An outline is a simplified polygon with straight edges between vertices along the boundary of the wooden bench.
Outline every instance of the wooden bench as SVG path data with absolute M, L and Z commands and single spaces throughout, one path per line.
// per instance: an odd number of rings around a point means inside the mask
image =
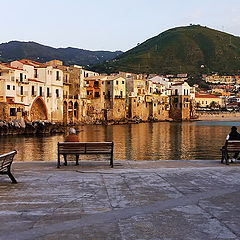
M 225 146 L 222 147 L 222 149 L 220 149 L 222 153 L 221 163 L 223 163 L 225 161 L 228 166 L 229 164 L 229 153 L 231 153 L 240 152 L 240 140 L 228 140 Z
M 67 165 L 67 155 L 76 155 L 76 165 L 78 165 L 79 155 L 90 155 L 105 154 L 110 156 L 110 166 L 113 167 L 113 146 L 114 146 L 113 142 L 58 142 L 58 161 L 57 166 L 59 169 L 60 163 L 60 155 L 62 154 L 64 157 L 64 165 Z
M 11 172 L 11 167 L 15 154 L 16 156 L 17 151 L 15 150 L 13 151 L 11 151 L 11 152 L 0 155 L 0 174 L 4 174 L 9 176 L 9 177 L 12 181 L 12 183 L 17 183 L 16 179 L 14 177 Z

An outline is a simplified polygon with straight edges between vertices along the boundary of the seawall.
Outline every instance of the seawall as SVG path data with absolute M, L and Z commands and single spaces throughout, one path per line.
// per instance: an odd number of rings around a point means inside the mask
M 216 112 L 211 111 L 207 112 L 197 112 L 198 118 L 198 120 L 205 121 L 216 121 L 214 120 L 221 121 L 236 121 L 240 120 L 240 112 Z

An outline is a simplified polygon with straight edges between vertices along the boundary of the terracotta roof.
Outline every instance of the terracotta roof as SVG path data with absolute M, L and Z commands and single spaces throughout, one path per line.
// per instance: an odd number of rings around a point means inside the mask
M 1 65 L 8 68 L 18 70 L 23 70 L 23 69 L 10 66 L 11 65 L 0 64 Z
M 91 76 L 89 77 L 85 77 L 84 79 L 85 81 L 90 80 L 100 80 L 104 78 L 106 78 L 106 76 Z
M 200 95 L 196 94 L 195 97 L 196 98 L 220 98 L 218 96 L 212 95 Z
M 28 81 L 37 82 L 42 83 L 44 82 L 34 79 L 28 79 Z
M 45 67 L 48 65 L 41 63 L 31 60 L 27 59 L 23 59 L 19 60 L 16 60 L 26 65 L 28 65 L 36 67 Z
M 184 82 L 180 83 L 177 83 L 171 85 L 173 86 L 179 86 L 184 84 Z

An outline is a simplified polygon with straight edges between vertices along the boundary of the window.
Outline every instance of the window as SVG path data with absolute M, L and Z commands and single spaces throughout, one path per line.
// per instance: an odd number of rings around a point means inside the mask
M 122 81 L 122 85 L 123 84 L 126 82 Z
M 20 80 L 22 83 L 23 79 L 23 73 L 20 73 Z
M 176 98 L 178 97 L 174 98 L 174 103 L 178 103 L 178 98 Z
M 38 77 L 37 70 L 38 69 L 34 69 L 34 78 L 37 78 Z
M 120 93 L 121 99 L 123 96 L 123 92 L 121 90 Z
M 99 97 L 100 97 L 100 96 L 99 92 L 95 92 L 95 96 L 96 98 Z
M 60 80 L 60 76 L 59 71 L 56 71 L 56 80 Z
M 10 108 L 10 116 L 16 116 L 17 115 L 16 112 L 16 108 Z
M 39 95 L 42 96 L 43 96 L 42 86 L 41 88 L 40 86 L 39 91 Z
M 118 81 L 116 81 L 116 85 L 118 85 Z
M 110 84 L 110 81 L 107 81 L 107 84 Z
M 178 95 L 178 91 L 179 90 L 175 89 L 175 95 Z
M 20 95 L 23 95 L 23 86 L 21 86 L 20 89 Z
M 7 85 L 7 90 L 10 90 L 10 85 Z
M 50 97 L 50 90 L 51 89 L 47 88 L 47 97 Z
M 13 90 L 15 90 L 15 86 L 13 86 Z
M 59 98 L 59 89 L 56 89 L 56 97 Z
M 34 96 L 34 86 L 32 86 L 32 96 Z

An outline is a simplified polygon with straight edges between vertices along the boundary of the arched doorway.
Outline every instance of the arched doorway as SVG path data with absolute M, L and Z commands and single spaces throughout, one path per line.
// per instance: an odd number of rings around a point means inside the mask
M 47 120 L 48 118 L 47 109 L 46 105 L 44 101 L 41 97 L 37 97 L 32 104 L 30 111 L 30 115 L 31 121 L 42 120 Z
M 68 112 L 69 122 L 72 123 L 73 123 L 73 103 L 71 100 L 68 105 Z
M 74 118 L 77 120 L 79 120 L 79 106 L 78 102 L 75 102 L 74 105 Z
M 63 106 L 63 123 L 66 124 L 68 123 L 68 110 L 67 103 L 68 102 L 64 101 Z

